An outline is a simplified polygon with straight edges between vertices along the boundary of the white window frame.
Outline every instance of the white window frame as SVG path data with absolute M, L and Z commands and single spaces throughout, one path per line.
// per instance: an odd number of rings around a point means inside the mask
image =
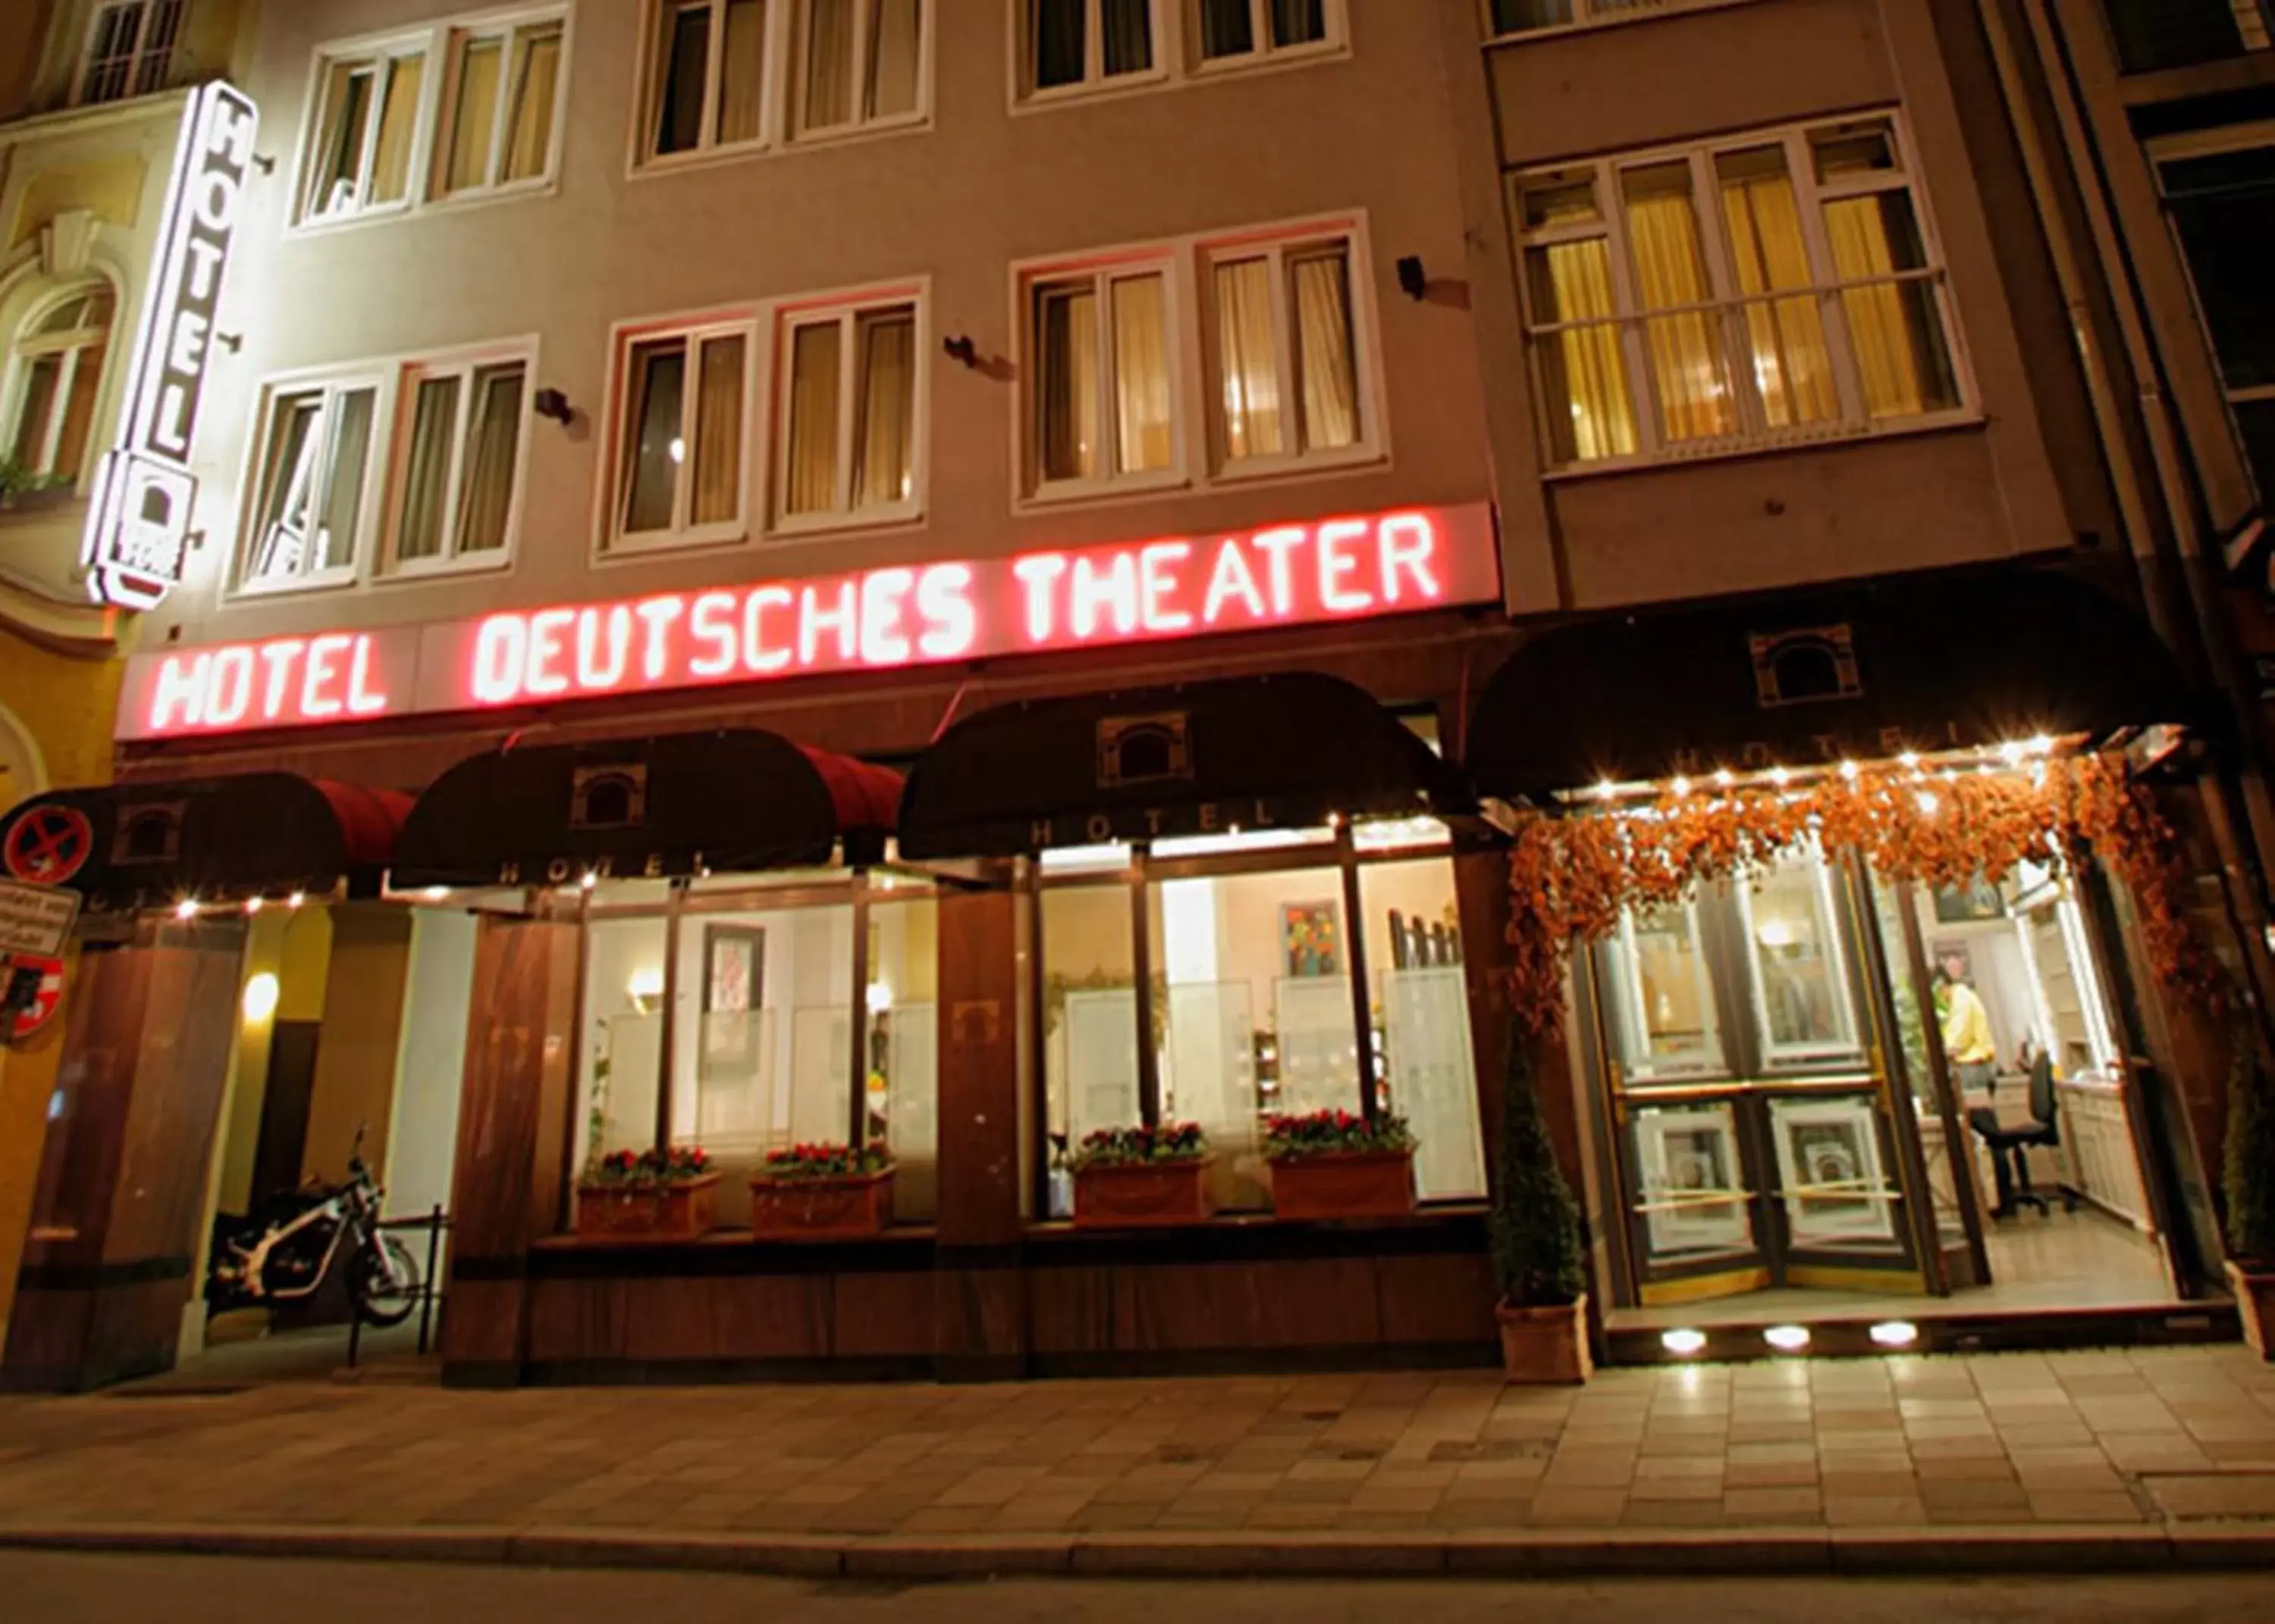
M 1364 223 L 1355 220 L 1240 237 L 1212 238 L 1203 245 L 1200 286 L 1203 291 L 1202 354 L 1203 393 L 1208 405 L 1212 467 L 1216 480 L 1239 482 L 1380 461 L 1384 455 L 1379 354 Z M 1220 262 L 1266 258 L 1271 272 L 1274 346 L 1283 424 L 1283 451 L 1273 457 L 1232 459 L 1223 401 L 1214 272 Z M 1296 353 L 1296 332 L 1289 262 L 1312 251 L 1337 246 L 1345 253 L 1355 403 L 1359 417 L 1359 435 L 1350 446 L 1309 451 L 1303 449 L 1302 385 Z
M 548 0 L 548 4 L 508 7 L 444 17 L 412 28 L 321 44 L 313 51 L 293 182 L 290 236 L 309 235 L 404 218 L 434 209 L 461 208 L 550 194 L 558 187 L 576 47 L 576 11 L 572 0 Z M 463 42 L 555 22 L 560 24 L 563 44 L 542 176 L 507 184 L 444 191 L 443 176 Z M 414 56 L 424 58 L 403 199 L 322 213 L 312 208 L 312 189 L 323 161 L 325 102 L 331 72 L 341 65 Z M 370 110 L 371 158 L 375 159 L 382 99 L 374 94 Z M 503 125 L 493 133 L 493 174 L 499 144 L 510 138 Z M 501 97 L 510 98 L 510 62 L 502 75 Z
M 880 0 L 854 0 L 854 37 L 850 66 L 852 117 L 843 123 L 817 126 L 807 124 L 805 102 L 808 79 L 805 65 L 812 34 L 812 12 L 818 0 L 795 0 L 796 26 L 782 68 L 790 78 L 789 145 L 812 145 L 926 126 L 931 119 L 933 65 L 941 21 L 939 0 L 920 0 L 919 32 L 914 108 L 909 112 L 872 117 L 864 113 L 873 46 L 874 16 Z
M 1262 65 L 1306 62 L 1341 55 L 1348 50 L 1349 29 L 1342 0 L 1321 0 L 1325 30 L 1322 40 L 1282 46 L 1272 39 L 1270 0 L 1248 0 L 1254 47 L 1248 52 L 1215 57 L 1206 57 L 1200 17 L 1204 0 L 1175 0 L 1185 18 L 1188 30 L 1187 60 L 1194 75 L 1213 78 L 1223 73 L 1251 71 Z
M 384 364 L 284 375 L 266 381 L 256 394 L 254 431 L 248 438 L 238 556 L 231 573 L 231 595 L 242 598 L 268 597 L 353 585 L 368 566 L 387 485 L 389 425 L 395 419 L 396 381 Z M 264 478 L 278 402 L 289 397 L 321 393 L 323 402 L 307 454 L 319 458 L 318 480 L 329 471 L 321 465 L 329 454 L 330 426 L 342 395 L 364 389 L 373 391 L 374 405 L 363 482 L 347 563 L 323 570 L 304 570 L 288 578 L 261 579 L 252 571 L 265 542 L 262 515 L 269 504 Z
M 52 477 L 72 390 L 86 353 L 98 343 L 103 347 L 103 377 L 99 379 L 82 465 L 69 477 L 73 488 L 84 489 L 105 446 L 103 405 L 118 334 L 119 292 L 107 277 L 97 277 L 72 283 L 36 301 L 19 322 L 9 347 L 0 422 L 0 456 L 18 440 L 34 364 L 44 355 L 63 356 L 40 455 L 26 471 L 42 478 Z M 69 304 L 98 294 L 109 298 L 112 309 L 110 323 L 92 343 L 88 336 L 97 329 L 79 328 L 63 335 L 33 336 L 33 331 L 46 316 Z
M 1188 357 L 1185 313 L 1191 300 L 1190 255 L 1163 243 L 1071 260 L 1045 261 L 1015 269 L 1015 327 L 1023 359 L 1017 401 L 1017 440 L 1024 449 L 1019 495 L 1022 504 L 1049 505 L 1182 488 L 1190 483 L 1187 424 L 1192 420 L 1194 374 Z M 1113 290 L 1115 283 L 1159 275 L 1163 285 L 1165 361 L 1169 370 L 1172 458 L 1168 468 L 1127 474 L 1107 472 L 1083 478 L 1051 480 L 1045 475 L 1041 413 L 1042 389 L 1038 321 L 1041 295 L 1047 290 L 1090 284 L 1097 301 L 1096 370 L 1101 432 L 1110 446 L 1118 436 L 1115 374 L 1113 363 Z M 1101 449 L 1100 465 L 1110 461 L 1110 453 Z
M 1747 994 L 1765 1070 L 1780 1072 L 1863 1061 L 1864 1050 L 1855 987 L 1851 979 L 1840 895 L 1835 885 L 1835 867 L 1813 835 L 1787 855 L 1782 863 L 1805 863 L 1825 935 L 1840 1037 L 1822 1043 L 1779 1044 L 1772 1035 L 1752 903 L 1755 879 L 1742 874 L 1734 882 L 1743 938 L 1742 945 Z
M 457 21 L 442 29 L 443 62 L 426 201 L 454 205 L 546 191 L 556 185 L 563 133 L 569 60 L 569 13 L 566 6 L 554 6 Z M 556 28 L 561 42 L 550 125 L 546 133 L 546 159 L 539 174 L 516 180 L 503 179 L 504 162 L 512 140 L 515 49 L 521 37 Z M 498 42 L 503 56 L 485 181 L 452 190 L 448 185 L 449 155 L 455 142 L 460 87 L 468 47 L 490 41 Z
M 1153 64 L 1146 70 L 1108 76 L 1104 70 L 1103 0 L 1082 0 L 1085 9 L 1085 73 L 1080 80 L 1060 86 L 1040 87 L 1037 55 L 1039 36 L 1034 22 L 1037 0 L 1011 0 L 1011 73 L 1017 103 L 1027 105 L 1046 105 L 1141 89 L 1159 88 L 1171 80 L 1177 48 L 1168 20 L 1179 0 L 1147 0 Z
M 788 86 L 786 63 L 790 46 L 791 8 L 786 0 L 768 0 L 763 26 L 760 132 L 754 138 L 723 143 L 715 137 L 723 80 L 723 45 L 728 0 L 641 0 L 642 30 L 631 165 L 633 173 L 688 167 L 776 150 L 783 144 Z M 695 147 L 669 154 L 658 149 L 659 124 L 662 105 L 662 17 L 665 11 L 686 9 L 698 3 L 708 4 L 711 19 L 702 120 L 703 135 Z
M 382 580 L 510 570 L 518 552 L 535 412 L 537 347 L 533 340 L 404 362 L 395 370 L 386 465 L 384 520 L 374 574 Z M 511 365 L 523 368 L 522 398 L 516 434 L 513 470 L 503 544 L 495 549 L 463 555 L 457 533 L 477 380 L 484 374 Z M 445 376 L 461 380 L 443 496 L 442 549 L 433 557 L 406 561 L 398 557 L 419 384 Z
M 1638 909 L 1623 906 L 1617 933 L 1608 946 L 1619 959 L 1621 996 L 1617 1018 L 1624 1046 L 1631 1050 L 1621 1058 L 1628 1081 L 1639 1085 L 1676 1084 L 1698 1078 L 1728 1076 L 1730 1062 L 1722 1031 L 1713 971 L 1706 952 L 1697 898 L 1694 895 L 1664 906 L 1679 911 L 1696 968 L 1697 992 L 1701 1001 L 1709 1054 L 1692 1061 L 1656 1061 L 1649 1057 L 1651 1024 L 1644 998 L 1637 933 Z
M 1645 148 L 1509 171 L 1504 189 L 1544 476 L 1563 479 L 1787 449 L 1924 432 L 1982 421 L 1982 411 L 1924 177 L 1902 112 L 1896 108 L 1871 108 L 1838 117 L 1738 132 L 1706 141 Z M 1735 433 L 1711 438 L 1670 441 L 1659 419 L 1661 405 L 1647 357 L 1646 323 L 1676 312 L 1644 312 L 1636 288 L 1621 187 L 1622 173 L 1679 162 L 1689 168 L 1693 215 L 1709 283 L 1709 302 L 1700 307 L 1716 330 L 1740 422 Z M 1632 455 L 1557 463 L 1545 414 L 1557 408 L 1542 366 L 1543 340 L 1567 329 L 1603 326 L 1598 318 L 1546 323 L 1538 318 L 1526 259 L 1531 248 L 1596 238 L 1606 241 L 1618 335 L 1638 449 Z M 1957 404 L 1951 408 L 1877 421 L 1869 415 L 1840 291 L 1878 281 L 1924 283 L 1932 289 Z M 1773 145 L 1783 149 L 1812 272 L 1811 285 L 1747 297 L 1735 286 L 1727 224 L 1718 206 L 1717 157 Z M 1779 303 L 1802 298 L 1817 301 L 1840 412 L 1830 420 L 1777 428 L 1767 425 L 1758 389 L 1747 378 L 1746 351 L 1732 336 L 1732 319 L 1749 304 Z M 1834 269 L 1823 214 L 1825 203 L 1891 190 L 1908 193 L 1928 266 L 1883 279 L 1842 281 Z M 1811 135 L 1872 125 L 1886 126 L 1900 168 L 1822 183 L 1817 178 Z M 1599 210 L 1596 219 L 1527 230 L 1523 220 L 1525 184 L 1561 177 L 1591 183 Z
M 1085 79 L 1079 83 L 1045 88 L 1037 87 L 1032 0 L 1006 0 L 1009 102 L 1013 112 L 1044 110 L 1122 95 L 1192 87 L 1244 74 L 1297 68 L 1349 57 L 1352 50 L 1347 0 L 1322 0 L 1326 33 L 1321 41 L 1285 47 L 1270 45 L 1268 0 L 1250 0 L 1259 49 L 1236 56 L 1210 58 L 1202 56 L 1198 0 L 1151 0 L 1155 65 L 1147 72 L 1104 77 L 1100 0 L 1088 0 Z
M 924 517 L 927 487 L 931 330 L 926 288 L 919 283 L 848 294 L 786 301 L 775 308 L 770 362 L 775 375 L 772 388 L 770 533 L 784 536 L 912 524 Z M 911 426 L 911 495 L 902 502 L 856 509 L 851 503 L 859 405 L 858 318 L 865 314 L 907 307 L 913 316 Z M 834 324 L 840 329 L 835 470 L 836 500 L 828 512 L 790 514 L 784 498 L 793 427 L 793 343 L 799 329 Z
M 165 89 L 173 55 L 180 47 L 195 0 L 178 0 L 174 15 L 174 34 L 166 44 L 155 85 L 146 90 L 136 87 L 152 53 L 150 40 L 152 26 L 169 0 L 97 0 L 90 8 L 72 80 L 71 101 L 73 106 L 99 105 L 132 100 Z M 104 14 L 130 4 L 138 8 L 132 49 L 125 56 L 127 83 L 120 94 L 90 103 L 87 92 L 95 64 L 93 55 Z
M 765 368 L 760 314 L 749 309 L 617 323 L 611 330 L 607 432 L 602 439 L 595 545 L 596 563 L 623 562 L 659 553 L 707 548 L 747 542 L 758 533 L 754 461 L 764 441 L 760 414 L 765 396 L 761 375 Z M 630 489 L 624 469 L 624 436 L 631 427 L 632 354 L 639 346 L 676 340 L 687 345 L 687 360 L 681 405 L 682 434 L 688 454 L 674 483 L 673 523 L 665 530 L 631 532 L 624 525 Z M 744 340 L 744 381 L 736 517 L 698 525 L 691 522 L 694 487 L 691 469 L 700 399 L 700 347 L 707 341 L 737 336 Z
M 1478 0 L 1485 37 L 1489 44 L 1502 44 L 1561 36 L 1576 31 L 1646 23 L 1688 12 L 1750 4 L 1753 0 L 1569 0 L 1572 14 L 1570 21 L 1504 31 L 1498 29 L 1493 18 L 1493 0 Z

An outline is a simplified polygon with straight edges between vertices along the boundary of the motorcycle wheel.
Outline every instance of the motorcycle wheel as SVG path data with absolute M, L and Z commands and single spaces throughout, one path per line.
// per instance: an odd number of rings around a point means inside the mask
M 419 1266 L 412 1250 L 393 1235 L 382 1235 L 359 1250 L 355 1257 L 350 1287 L 358 1315 L 368 1325 L 383 1328 L 401 1325 L 419 1304 L 422 1294 Z

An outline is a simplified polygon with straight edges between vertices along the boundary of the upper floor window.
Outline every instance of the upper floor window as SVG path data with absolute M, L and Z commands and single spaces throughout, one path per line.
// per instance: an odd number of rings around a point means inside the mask
M 2241 442 L 2263 494 L 2275 490 L 2275 292 L 2271 292 L 2265 268 L 2275 238 L 2275 130 L 2261 127 L 2221 133 L 2218 148 L 2163 157 L 2157 169 L 2200 317 Z
M 240 582 L 246 588 L 270 588 L 351 578 L 367 527 L 367 503 L 382 381 L 366 374 L 276 390 L 268 399 L 259 447 L 253 517 Z
M 755 344 L 752 322 L 739 319 L 699 326 L 634 331 L 619 352 L 616 414 L 619 433 L 612 540 L 624 548 L 741 538 L 748 509 L 746 434 Z
M 526 409 L 528 364 L 525 355 L 416 366 L 406 374 L 403 388 L 401 444 L 385 568 L 404 572 L 501 557 L 508 544 L 530 415 Z
M 1348 238 L 1335 236 L 1319 242 L 1275 243 L 1222 250 L 1213 257 L 1210 283 L 1216 341 L 1213 394 L 1220 404 L 1221 453 L 1228 466 L 1246 469 L 1350 449 L 1364 439 Z
M 804 526 L 844 519 L 868 521 L 914 516 L 918 430 L 917 359 L 923 351 L 916 303 L 891 297 L 874 303 L 795 309 L 781 317 L 777 517 L 780 524 Z
M 164 87 L 187 0 L 111 0 L 95 10 L 81 74 L 78 101 L 87 105 L 153 94 Z
M 114 299 L 107 283 L 72 289 L 34 307 L 18 332 L 10 359 L 4 410 L 6 462 L 23 478 L 54 486 L 75 482 L 86 470 L 113 320 Z
M 1032 279 L 1028 297 L 1033 331 L 1032 487 L 1036 495 L 1073 495 L 1128 482 L 1155 483 L 1175 474 L 1178 461 L 1172 336 L 1169 324 L 1171 265 L 1166 258 L 1146 256 L 1077 273 L 1047 273 Z
M 1622 156 L 1516 177 L 1512 193 L 1530 341 L 1549 461 L 1557 466 L 1661 458 L 1863 432 L 1954 416 L 1966 404 L 1953 341 L 1946 277 L 1897 121 L 1883 117 L 1736 137 L 1707 147 Z
M 1634 21 L 1668 12 L 1733 4 L 1735 0 L 1485 0 L 1490 35 L 1496 38 L 1545 30 Z
M 2123 71 L 2129 72 L 2149 72 L 2233 58 L 2271 49 L 2270 19 L 2261 0 L 2102 0 Z
M 925 113 L 930 0 L 649 0 L 641 162 L 652 162 L 699 153 L 761 148 L 783 142 L 917 122 Z
M 1054 100 L 1083 92 L 1181 81 L 1188 75 L 1341 49 L 1344 42 L 1343 0 L 1013 0 L 1019 64 L 1018 94 L 1023 100 Z
M 304 223 L 325 223 L 403 212 L 423 203 L 506 193 L 542 186 L 555 173 L 567 32 L 566 13 L 556 4 L 525 13 L 491 16 L 458 25 L 447 20 L 382 42 L 327 51 L 320 59 L 302 163 L 299 217 Z

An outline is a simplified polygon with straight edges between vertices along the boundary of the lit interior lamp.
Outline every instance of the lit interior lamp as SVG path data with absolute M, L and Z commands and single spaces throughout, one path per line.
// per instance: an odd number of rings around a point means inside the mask
M 264 904 L 263 899 L 257 895 L 247 897 L 244 903 L 244 911 L 249 916 L 257 915 L 261 910 Z
M 1600 781 L 1596 787 L 1595 793 L 1599 799 L 1606 801 L 1613 799 L 1616 793 L 1616 787 L 1612 780 L 1606 778 Z
M 429 902 L 440 902 L 447 899 L 450 894 L 449 888 L 439 885 L 427 887 L 422 893 L 424 899 Z
M 580 881 L 580 888 L 588 892 L 593 890 L 597 883 L 598 875 L 596 871 L 586 871 L 583 875 Z
M 1757 939 L 1762 946 L 1774 949 L 1780 949 L 1794 946 L 1797 940 L 1795 929 L 1790 920 L 1773 918 L 1763 923 L 1757 931 Z
M 247 1024 L 259 1025 L 268 1023 L 275 1014 L 280 1000 L 280 986 L 277 976 L 271 971 L 261 971 L 247 980 L 243 993 L 243 1012 Z
M 1915 1324 L 1902 1321 L 1881 1322 L 1871 1326 L 1870 1335 L 1875 1344 L 1884 1348 L 1899 1348 L 1911 1347 L 1918 1340 L 1918 1329 Z
M 664 989 L 664 978 L 661 968 L 646 967 L 633 971 L 627 984 L 627 993 L 638 1012 L 644 1015 L 653 1013 L 661 998 Z
M 1917 752 L 1908 751 L 1901 753 L 1898 759 L 1900 766 L 1908 771 L 1917 772 L 1920 763 L 1920 758 Z
M 1776 766 L 1770 770 L 1769 776 L 1773 784 L 1781 788 L 1789 783 L 1791 775 L 1789 770 L 1781 766 Z
M 1735 783 L 1735 776 L 1729 769 L 1724 768 L 1717 771 L 1714 776 L 1717 786 L 1727 789 Z
M 1672 782 L 1671 787 L 1673 794 L 1678 798 L 1686 797 L 1690 793 L 1691 786 L 1690 780 L 1685 776 L 1677 776 Z
M 2050 736 L 2040 734 L 2034 736 L 2027 742 L 2026 750 L 2031 755 L 2043 756 L 2051 754 L 2054 747 L 2054 741 Z
M 1660 1339 L 1662 1347 L 1668 1353 L 1685 1357 L 1695 1356 L 1704 1349 L 1708 1340 L 1704 1331 L 1689 1328 L 1678 1328 L 1664 1332 Z
M 1807 1348 L 1812 1340 L 1808 1327 L 1795 1325 L 1771 1326 L 1764 1332 L 1764 1339 L 1773 1348 L 1785 1352 L 1796 1352 Z
M 184 898 L 178 904 L 175 910 L 176 918 L 185 921 L 194 919 L 199 912 L 199 905 L 193 898 Z

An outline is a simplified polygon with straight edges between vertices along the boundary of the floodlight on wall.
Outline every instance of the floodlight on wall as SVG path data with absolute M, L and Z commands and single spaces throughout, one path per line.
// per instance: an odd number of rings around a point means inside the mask
M 556 421 L 565 427 L 572 424 L 576 411 L 563 390 L 548 388 L 538 389 L 533 400 L 533 410 L 540 417 Z
M 1395 268 L 1399 286 L 1409 297 L 1417 301 L 1423 300 L 1427 295 L 1428 279 L 1424 260 L 1418 256 L 1403 256 L 1396 261 Z
M 975 341 L 967 335 L 958 335 L 943 339 L 943 351 L 950 358 L 968 368 L 977 368 L 981 363 Z

